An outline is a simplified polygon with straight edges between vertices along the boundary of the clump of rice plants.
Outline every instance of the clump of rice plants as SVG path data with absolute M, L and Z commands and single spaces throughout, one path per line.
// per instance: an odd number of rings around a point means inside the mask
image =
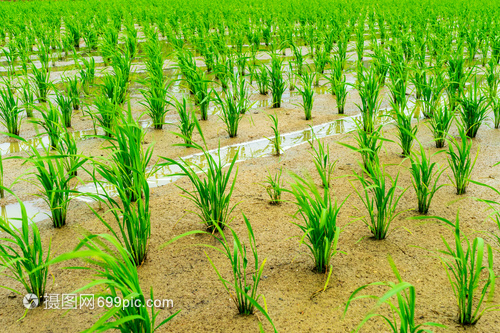
M 60 115 L 62 116 L 63 123 L 65 127 L 71 127 L 71 120 L 73 112 L 72 103 L 72 99 L 70 96 L 64 95 L 64 93 L 57 91 L 55 101 L 59 108 Z
M 358 82 L 358 89 L 361 101 L 361 105 L 357 105 L 361 112 L 363 128 L 367 133 L 373 132 L 375 128 L 375 118 L 377 113 L 380 106 L 379 96 L 380 92 L 380 82 L 377 77 L 376 73 L 372 70 L 369 70 L 368 75 L 362 75 L 361 82 Z
M 238 309 L 239 314 L 245 315 L 249 315 L 253 314 L 256 308 L 273 324 L 264 308 L 258 304 L 259 298 L 264 296 L 258 293 L 258 287 L 261 280 L 266 258 L 261 263 L 259 260 L 255 238 L 251 225 L 245 215 L 243 215 L 248 232 L 249 244 L 254 263 L 251 266 L 247 253 L 247 248 L 232 228 L 228 227 L 233 237 L 233 241 L 229 242 L 226 237 L 224 231 L 217 225 L 219 236 L 214 238 L 222 245 L 223 249 L 218 251 L 230 260 L 231 264 L 234 281 L 232 282 L 222 277 L 221 273 L 207 254 L 207 257 L 223 285 Z M 228 244 L 233 243 L 233 248 Z M 246 277 L 250 274 L 250 278 Z
M 286 88 L 286 84 L 283 77 L 283 61 L 280 57 L 275 54 L 272 54 L 271 67 L 269 73 L 271 78 L 270 83 L 270 88 L 272 96 L 272 108 L 281 108 L 282 96 Z
M 397 283 L 391 282 L 374 282 L 357 288 L 351 295 L 348 300 L 344 312 L 344 316 L 353 301 L 366 298 L 372 298 L 378 300 L 373 308 L 363 319 L 354 331 L 358 332 L 364 324 L 374 317 L 381 317 L 389 325 L 390 332 L 397 333 L 407 332 L 415 333 L 432 332 L 422 327 L 434 327 L 447 328 L 444 325 L 432 322 L 427 322 L 419 324 L 415 323 L 416 297 L 417 293 L 415 287 L 408 282 L 404 282 L 392 258 L 388 256 L 389 263 L 398 281 Z M 372 286 L 384 286 L 390 288 L 383 296 L 379 297 L 370 295 L 366 296 L 365 295 L 357 296 L 363 290 Z M 391 311 L 391 316 L 375 313 L 374 310 L 385 304 L 388 305 Z M 395 295 L 397 299 L 397 304 L 391 300 Z
M 39 69 L 34 65 L 32 65 L 33 83 L 37 88 L 36 92 L 37 98 L 39 102 L 43 103 L 47 101 L 48 92 L 49 92 L 52 85 L 50 81 L 50 75 L 49 71 L 44 68 Z
M 264 186 L 270 198 L 270 205 L 279 205 L 281 202 L 281 195 L 283 191 L 283 182 L 281 178 L 283 169 L 281 167 L 273 176 L 270 171 L 269 171 L 265 181 L 260 185 Z
M 140 103 L 146 107 L 146 112 L 148 116 L 152 119 L 153 123 L 153 127 L 158 130 L 162 129 L 165 122 L 165 117 L 168 111 L 169 102 L 167 99 L 168 90 L 170 83 L 165 82 L 161 82 L 158 84 L 153 80 L 148 81 L 147 89 L 140 90 L 143 96 L 145 101 Z
M 51 213 L 51 217 L 54 227 L 61 228 L 66 224 L 68 208 L 71 201 L 74 197 L 70 196 L 75 192 L 71 185 L 74 178 L 74 172 L 84 164 L 85 158 L 80 161 L 68 172 L 66 168 L 65 161 L 66 156 L 62 155 L 51 155 L 49 150 L 44 150 L 42 155 L 35 147 L 31 146 L 29 156 L 26 161 L 34 166 L 33 176 L 36 180 L 35 184 L 39 185 L 40 193 L 36 195 L 41 197 L 49 207 Z
M 92 112 L 92 116 L 99 124 L 104 130 L 105 136 L 112 137 L 115 131 L 119 116 L 122 115 L 118 105 L 105 96 L 100 95 L 95 100 L 96 111 Z
M 435 143 L 437 148 L 443 148 L 445 144 L 447 135 L 449 131 L 454 118 L 454 112 L 446 105 L 445 105 L 435 110 L 433 116 L 430 120 L 430 125 L 434 138 Z
M 33 117 L 33 107 L 35 98 L 34 97 L 34 92 L 32 84 L 28 79 L 22 81 L 21 86 L 21 92 L 22 108 L 23 106 L 26 112 L 26 116 L 29 118 Z
M 494 126 L 496 129 L 500 128 L 500 98 L 496 97 L 492 99 L 492 108 L 494 116 L 493 120 L 494 124 Z
M 270 83 L 269 74 L 267 67 L 264 65 L 259 66 L 260 70 L 256 74 L 256 79 L 258 86 L 260 95 L 267 95 L 269 91 L 269 87 Z
M 311 147 L 313 151 L 312 156 L 313 156 L 314 164 L 322 182 L 322 185 L 325 189 L 330 187 L 331 174 L 332 175 L 336 165 L 337 161 L 336 160 L 332 162 L 330 159 L 330 146 L 324 142 L 321 142 L 317 137 L 309 142 Z M 318 145 L 316 149 L 315 143 Z
M 0 89 L 0 121 L 3 126 L 7 129 L 8 133 L 15 135 L 19 135 L 20 130 L 22 121 L 22 110 L 19 106 L 18 98 L 14 94 L 13 89 L 8 86 L 5 88 Z
M 195 164 L 190 164 L 186 161 L 182 160 L 175 160 L 168 158 L 162 158 L 168 161 L 160 165 L 173 165 L 180 168 L 182 171 L 171 176 L 187 176 L 194 187 L 193 191 L 179 187 L 184 193 L 187 198 L 194 203 L 199 212 L 197 214 L 210 232 L 216 231 L 225 227 L 230 221 L 230 215 L 237 205 L 231 205 L 230 201 L 235 187 L 237 175 L 237 167 L 233 177 L 233 172 L 238 156 L 237 152 L 228 163 L 228 169 L 220 156 L 220 148 L 216 157 L 201 146 L 193 143 L 190 147 L 200 149 L 206 161 L 205 168 Z
M 487 295 L 493 291 L 496 277 L 493 268 L 493 253 L 490 245 L 485 243 L 481 237 L 476 237 L 471 244 L 467 236 L 461 232 L 459 222 L 459 212 L 457 211 L 455 223 L 444 218 L 435 216 L 432 217 L 451 226 L 454 230 L 454 237 L 455 249 L 442 237 L 446 250 L 437 250 L 437 254 L 441 260 L 447 272 L 448 279 L 451 285 L 458 307 L 458 320 L 460 324 L 467 325 L 475 325 L 484 314 L 491 311 L 499 311 L 498 305 L 489 305 L 483 306 L 483 302 L 487 299 Z
M 475 138 L 480 127 L 482 123 L 486 118 L 489 104 L 485 96 L 480 94 L 479 88 L 479 84 L 477 82 L 477 77 L 475 77 L 474 83 L 471 88 L 469 92 L 463 97 L 458 99 L 460 106 L 460 117 L 462 124 L 466 131 L 467 136 L 471 138 Z
M 187 108 L 187 99 L 184 95 L 181 102 L 175 99 L 175 106 L 177 110 L 180 120 L 178 125 L 178 129 L 180 132 L 180 136 L 183 138 L 186 145 L 191 145 L 193 133 L 195 128 L 196 118 L 195 113 L 194 115 L 194 110 L 190 112 Z
M 30 120 L 30 122 L 42 127 L 46 132 L 49 138 L 49 145 L 53 150 L 57 149 L 63 127 L 61 121 L 61 114 L 58 108 L 49 102 L 47 107 L 47 105 L 37 108 L 41 115 L 43 119 L 36 119 Z
M 220 236 L 214 235 L 215 240 L 222 246 L 222 250 L 211 245 L 205 244 L 199 244 L 202 246 L 214 249 L 223 254 L 230 261 L 232 269 L 233 281 L 226 279 L 217 268 L 207 253 L 205 253 L 216 274 L 238 309 L 239 314 L 244 315 L 253 315 L 256 309 L 262 313 L 274 328 L 274 332 L 278 332 L 267 312 L 267 307 L 265 299 L 263 295 L 258 293 L 258 287 L 261 280 L 264 267 L 267 259 L 260 262 L 258 254 L 256 242 L 253 230 L 246 216 L 243 214 L 244 221 L 248 232 L 249 245 L 250 251 L 247 251 L 247 245 L 243 243 L 238 235 L 229 225 L 225 227 L 230 230 L 233 240 L 231 243 L 228 239 L 223 229 L 217 225 L 215 226 Z M 162 247 L 167 245 L 183 237 L 201 233 L 206 234 L 207 232 L 195 230 L 177 236 L 163 245 Z M 249 259 L 248 252 L 250 252 L 253 259 L 253 266 Z M 258 302 L 261 297 L 264 301 L 264 306 L 261 306 Z M 229 246 L 232 242 L 233 246 Z
M 406 110 L 406 100 L 403 102 L 396 103 L 391 101 L 393 109 L 392 117 L 397 124 L 398 134 L 400 141 L 400 145 L 402 149 L 402 155 L 406 157 L 410 155 L 411 149 L 418 130 L 418 126 L 412 126 L 412 122 L 414 115 L 414 111 L 408 112 Z
M 471 155 L 472 141 L 467 137 L 465 129 L 459 128 L 460 139 L 458 140 L 454 138 L 449 139 L 448 161 L 450 169 L 451 169 L 454 177 L 453 179 L 450 178 L 457 190 L 457 195 L 465 194 L 468 185 L 470 181 L 470 177 L 479 153 L 479 148 L 473 161 Z
M 332 87 L 332 91 L 336 100 L 337 104 L 338 113 L 340 114 L 344 114 L 346 101 L 347 97 L 347 89 L 346 76 L 342 75 L 340 80 L 333 85 Z
M 79 110 L 80 104 L 80 84 L 76 75 L 72 78 L 68 77 L 66 80 L 66 90 L 68 95 L 71 100 L 71 104 L 73 108 L 75 111 Z
M 298 92 L 302 95 L 302 103 L 301 105 L 304 111 L 305 119 L 310 121 L 312 118 L 312 112 L 314 97 L 313 99 L 314 92 L 313 85 L 313 81 L 316 74 L 312 72 L 304 72 L 300 77 L 302 89 L 297 87 Z
M 122 332 L 145 333 L 152 333 L 175 317 L 180 310 L 169 316 L 160 323 L 155 322 L 160 311 L 155 311 L 154 307 L 151 308 L 151 314 L 146 305 L 146 298 L 142 291 L 135 263 L 131 254 L 115 237 L 107 234 L 86 236 L 73 251 L 62 255 L 52 260 L 52 263 L 79 258 L 91 266 L 96 279 L 74 292 L 76 294 L 96 286 L 104 286 L 103 291 L 94 296 L 105 300 L 105 313 L 87 331 L 103 331 L 111 329 L 116 329 Z M 152 286 L 150 292 L 150 299 L 154 299 Z M 67 267 L 74 269 L 84 269 L 81 267 Z M 82 299 L 87 296 L 81 295 Z
M 353 186 L 356 193 L 365 206 L 368 216 L 360 218 L 368 227 L 376 240 L 381 240 L 386 238 L 389 232 L 390 224 L 403 211 L 397 212 L 397 207 L 400 200 L 408 188 L 404 189 L 397 185 L 399 177 L 399 172 L 395 179 L 385 172 L 385 168 L 379 165 L 370 163 L 367 167 L 363 167 L 363 173 L 359 174 L 353 174 L 363 187 L 361 192 Z M 402 192 L 397 194 L 398 189 Z
M 433 197 L 438 190 L 445 185 L 437 185 L 438 181 L 445 169 L 440 167 L 436 162 L 431 162 L 431 158 L 442 151 L 440 151 L 429 156 L 425 152 L 423 146 L 420 146 L 420 153 L 412 152 L 410 156 L 411 165 L 409 170 L 412 177 L 412 184 L 417 195 L 418 207 L 418 212 L 422 214 L 427 214 Z
M 311 179 L 305 179 L 295 174 L 291 174 L 294 182 L 290 184 L 292 190 L 285 190 L 291 193 L 295 198 L 298 209 L 296 215 L 301 217 L 303 223 L 293 223 L 301 229 L 303 235 L 300 240 L 300 244 L 305 243 L 311 252 L 315 265 L 315 270 L 320 273 L 325 273 L 329 267 L 332 271 L 331 260 L 338 252 L 337 246 L 341 230 L 337 225 L 337 219 L 339 212 L 347 198 L 339 204 L 336 199 L 332 199 L 327 188 L 322 195 L 317 187 Z
M 268 118 L 270 119 L 272 123 L 271 128 L 272 129 L 274 134 L 273 138 L 268 138 L 268 139 L 273 145 L 275 154 L 279 156 L 282 152 L 282 148 L 281 146 L 282 140 L 280 132 L 278 126 L 278 122 L 279 120 L 277 114 L 272 115 L 268 113 Z
M 221 108 L 221 113 L 220 117 L 226 126 L 226 130 L 230 138 L 236 137 L 237 135 L 238 127 L 243 115 L 242 115 L 240 111 L 241 107 L 241 100 L 237 98 L 231 93 L 228 91 L 226 94 L 225 99 L 222 99 L 220 95 L 214 90 L 215 100 Z
M 23 286 L 24 291 L 20 291 L 6 286 L 0 286 L 21 296 L 27 294 L 34 294 L 43 305 L 48 274 L 50 254 L 51 247 L 49 242 L 48 248 L 44 250 L 39 231 L 35 223 L 31 223 L 23 203 L 14 193 L 7 189 L 5 189 L 15 197 L 20 206 L 21 216 L 19 219 L 21 223 L 21 229 L 15 227 L 7 220 L 0 218 L 0 229 L 7 237 L 0 237 L 0 267 L 4 269 L 3 275 L 16 281 Z M 33 302 L 30 307 L 35 305 Z
M 104 137 L 111 144 L 104 149 L 108 149 L 112 152 L 110 157 L 111 161 L 110 168 L 103 165 L 99 168 L 99 172 L 104 179 L 115 186 L 120 186 L 132 203 L 138 200 L 144 195 L 143 179 L 147 177 L 146 169 L 152 157 L 153 151 L 153 147 L 151 144 L 146 150 L 142 145 L 145 134 L 143 128 L 132 117 L 130 107 L 126 117 L 122 117 L 115 130 L 113 137 Z

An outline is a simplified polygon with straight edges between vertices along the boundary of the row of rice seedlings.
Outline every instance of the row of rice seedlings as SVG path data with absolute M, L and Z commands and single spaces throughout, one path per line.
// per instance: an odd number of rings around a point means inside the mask
M 12 219 L 20 221 L 21 225 L 20 229 L 16 228 L 10 221 L 0 218 L 0 230 L 5 234 L 0 239 L 0 265 L 4 270 L 2 274 L 20 283 L 25 290 L 19 290 L 5 286 L 0 285 L 0 288 L 4 288 L 21 296 L 28 294 L 34 294 L 42 305 L 43 305 L 48 274 L 51 249 L 51 244 L 45 249 L 40 236 L 39 230 L 36 224 L 31 222 L 28 216 L 23 202 L 12 192 L 8 189 L 2 187 L 2 190 L 7 190 L 10 194 L 14 196 L 19 204 L 21 214 L 20 218 Z M 28 308 L 33 308 L 37 305 L 31 302 Z
M 191 200 L 199 211 L 197 214 L 210 232 L 222 229 L 230 222 L 230 215 L 237 205 L 231 205 L 230 201 L 235 187 L 237 175 L 237 167 L 233 177 L 233 172 L 238 156 L 238 152 L 228 161 L 228 167 L 223 162 L 221 155 L 220 148 L 216 158 L 208 151 L 198 144 L 193 143 L 189 146 L 201 150 L 207 166 L 204 168 L 196 164 L 191 164 L 181 159 L 177 160 L 161 157 L 167 161 L 158 165 L 160 167 L 166 165 L 173 165 L 180 168 L 182 171 L 171 176 L 187 176 L 194 187 L 194 191 L 179 187 L 190 201 Z M 204 138 L 199 127 L 198 129 L 203 140 Z

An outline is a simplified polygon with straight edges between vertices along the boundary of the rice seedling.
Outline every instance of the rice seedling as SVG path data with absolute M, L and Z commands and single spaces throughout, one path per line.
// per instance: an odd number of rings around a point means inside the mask
M 72 176 L 77 176 L 78 170 L 78 166 L 84 157 L 79 153 L 77 146 L 76 141 L 73 135 L 66 128 L 61 135 L 59 143 L 57 147 L 57 150 L 60 156 L 65 156 L 65 166 L 66 172 Z
M 171 83 L 169 82 L 163 82 L 158 85 L 156 85 L 155 81 L 149 81 L 146 89 L 140 90 L 145 100 L 140 102 L 144 106 L 146 107 L 146 112 L 148 116 L 152 119 L 154 129 L 161 130 L 165 122 L 165 117 L 168 111 L 168 106 L 170 103 L 167 99 L 168 90 Z
M 332 87 L 332 91 L 335 97 L 337 105 L 338 113 L 340 114 L 344 114 L 346 101 L 347 97 L 347 88 L 346 77 L 344 74 L 341 79 Z
M 272 96 L 272 107 L 277 108 L 281 107 L 282 96 L 286 88 L 286 84 L 283 77 L 283 70 L 282 68 L 283 60 L 275 54 L 271 54 L 272 59 L 271 60 L 271 68 L 269 72 L 271 78 L 270 83 L 270 88 Z
M 13 292 L 21 296 L 28 294 L 34 294 L 42 305 L 44 300 L 47 279 L 48 275 L 51 246 L 49 241 L 48 248 L 44 249 L 38 228 L 36 224 L 31 222 L 28 216 L 24 203 L 11 191 L 2 187 L 2 190 L 6 190 L 15 197 L 19 204 L 21 215 L 19 219 L 21 223 L 20 230 L 7 221 L 0 217 L 0 229 L 6 236 L 0 238 L 0 267 L 2 267 L 3 275 L 16 281 L 23 286 L 24 291 L 17 290 L 6 286 L 0 286 L 0 287 Z M 31 302 L 30 307 L 37 305 Z
M 195 104 L 199 105 L 200 110 L 201 120 L 208 120 L 208 111 L 211 99 L 211 91 L 209 91 L 209 85 L 212 81 L 207 79 L 205 72 L 196 71 L 196 78 L 193 83 L 193 88 L 195 92 Z
M 295 67 L 298 75 L 302 75 L 303 64 L 304 62 L 304 57 L 302 53 L 301 48 L 297 46 L 294 44 L 292 44 L 292 48 L 291 48 L 293 52 L 294 58 Z
M 87 59 L 81 56 L 77 58 L 83 62 L 83 66 L 78 62 L 80 61 L 75 61 L 75 63 L 79 69 L 79 73 L 81 85 L 82 89 L 85 94 L 89 94 L 89 90 L 90 86 L 94 84 L 95 78 L 95 61 L 93 57 Z
M 221 113 L 220 117 L 226 126 L 226 130 L 230 138 L 236 137 L 240 120 L 241 120 L 243 115 L 240 112 L 241 108 L 240 104 L 241 100 L 237 99 L 228 91 L 226 94 L 225 99 L 222 99 L 220 95 L 215 91 L 213 91 L 215 98 L 216 103 L 220 106 Z
M 224 278 L 210 257 L 205 251 L 205 253 L 219 280 L 223 285 L 238 309 L 239 314 L 244 315 L 254 315 L 255 309 L 259 310 L 271 324 L 275 333 L 277 331 L 272 321 L 267 312 L 267 307 L 265 298 L 262 294 L 258 294 L 258 287 L 261 280 L 264 267 L 267 259 L 263 259 L 262 264 L 259 259 L 254 233 L 250 223 L 243 213 L 244 220 L 248 233 L 249 245 L 253 259 L 253 266 L 247 255 L 247 246 L 240 239 L 237 233 L 229 226 L 227 227 L 231 232 L 233 239 L 232 248 L 222 228 L 216 225 L 219 236 L 213 235 L 215 239 L 222 247 L 222 249 L 206 244 L 199 245 L 216 250 L 224 255 L 231 263 L 233 278 L 234 282 Z M 180 238 L 194 234 L 203 233 L 207 232 L 195 230 L 183 234 L 176 237 L 161 246 L 167 245 L 175 241 Z M 264 301 L 264 308 L 258 302 L 261 297 Z M 251 279 L 247 277 L 250 275 Z
M 282 146 L 281 148 L 282 140 L 281 135 L 279 130 L 278 123 L 279 122 L 278 115 L 275 113 L 274 115 L 268 114 L 266 114 L 270 121 L 272 122 L 271 127 L 272 130 L 274 135 L 273 138 L 266 138 L 273 144 L 275 155 L 279 156 L 282 152 Z
M 65 94 L 57 90 L 55 101 L 59 108 L 60 114 L 62 116 L 62 120 L 65 127 L 71 127 L 71 120 L 73 112 L 72 103 L 72 98 L 69 96 L 63 95 Z
M 206 169 L 196 164 L 191 164 L 181 159 L 177 160 L 161 157 L 167 161 L 158 166 L 173 165 L 180 168 L 182 171 L 171 176 L 187 176 L 190 180 L 194 188 L 193 192 L 179 186 L 185 195 L 196 207 L 200 211 L 197 214 L 210 232 L 221 230 L 230 223 L 230 215 L 237 205 L 231 205 L 230 201 L 235 187 L 237 175 L 237 167 L 231 181 L 231 177 L 238 157 L 238 152 L 229 160 L 228 169 L 224 170 L 226 166 L 223 161 L 219 150 L 216 158 L 208 151 L 199 145 L 193 143 L 192 147 L 200 149 L 206 161 Z
M 115 75 L 105 74 L 102 78 L 101 90 L 103 95 L 105 95 L 112 103 L 117 104 L 123 104 L 125 101 L 127 96 L 128 82 L 128 77 L 124 76 L 122 72 L 118 71 Z
M 79 110 L 80 100 L 80 96 L 79 90 L 80 85 L 77 78 L 76 75 L 73 79 L 69 77 L 66 80 L 66 88 L 68 95 L 71 99 L 71 104 L 73 108 L 74 111 Z
M 74 172 L 86 162 L 84 158 L 68 172 L 65 166 L 65 160 L 66 156 L 62 155 L 51 155 L 49 151 L 44 148 L 43 155 L 34 147 L 32 146 L 26 161 L 34 166 L 33 176 L 36 180 L 35 184 L 39 186 L 41 192 L 36 195 L 43 199 L 49 208 L 51 213 L 50 217 L 55 228 L 61 228 L 66 224 L 68 208 L 71 201 L 74 197 L 70 196 L 77 191 L 72 189 L 71 181 L 74 179 Z
M 324 142 L 321 142 L 313 133 L 313 140 L 309 141 L 309 143 L 313 151 L 312 155 L 315 167 L 321 179 L 323 188 L 330 188 L 330 181 L 337 162 L 336 160 L 332 162 L 330 159 L 330 146 Z M 317 148 L 315 147 L 315 143 L 317 144 Z
M 440 168 L 436 162 L 431 162 L 431 158 L 444 151 L 439 151 L 431 155 L 427 155 L 422 145 L 420 145 L 420 153 L 415 152 L 411 152 L 410 158 L 411 164 L 409 170 L 412 177 L 412 185 L 417 195 L 418 207 L 418 212 L 422 214 L 427 214 L 432 200 L 435 194 L 443 185 L 438 185 L 438 181 L 445 169 L 446 168 Z
M 177 311 L 159 323 L 156 322 L 159 311 L 155 311 L 154 305 L 149 312 L 146 299 L 142 291 L 135 263 L 131 254 L 115 237 L 107 234 L 85 236 L 73 251 L 54 258 L 51 263 L 80 258 L 89 265 L 94 273 L 95 279 L 88 284 L 78 289 L 74 293 L 80 293 L 95 286 L 102 286 L 101 292 L 93 296 L 104 300 L 105 313 L 88 329 L 89 332 L 115 329 L 121 332 L 144 333 L 153 333 L 175 317 L 181 310 Z M 150 287 L 150 299 L 154 301 L 153 288 Z M 81 267 L 66 267 L 72 269 L 88 269 Z M 79 297 L 86 298 L 85 294 Z
M 266 190 L 270 198 L 270 205 L 277 205 L 281 204 L 281 195 L 283 191 L 283 182 L 281 178 L 283 169 L 281 167 L 273 176 L 269 170 L 267 175 L 266 180 L 261 184 Z
M 29 80 L 27 79 L 21 82 L 21 98 L 23 105 L 24 108 L 26 112 L 26 116 L 29 118 L 33 118 L 34 93 L 33 88 Z
M 459 128 L 460 139 L 458 140 L 452 137 L 449 140 L 448 160 L 449 166 L 453 173 L 454 178 L 453 180 L 449 177 L 457 190 L 457 195 L 465 194 L 468 185 L 470 181 L 470 177 L 479 153 L 479 148 L 476 154 L 476 156 L 473 161 L 471 155 L 472 141 L 467 137 L 465 129 Z
M 39 126 L 43 128 L 46 132 L 49 138 L 49 145 L 53 150 L 57 149 L 61 134 L 63 126 L 61 122 L 61 114 L 58 108 L 53 105 L 52 103 L 48 102 L 48 106 L 46 105 L 38 107 L 36 108 L 40 113 L 42 117 L 41 119 L 33 119 L 28 121 Z
M 477 77 L 475 77 L 474 83 L 472 87 L 468 93 L 463 97 L 458 99 L 461 107 L 460 110 L 460 117 L 462 125 L 465 128 L 467 136 L 471 138 L 475 138 L 480 127 L 482 123 L 486 118 L 489 105 L 485 96 L 480 94 L 479 90 L 479 86 L 477 82 Z
M 359 174 L 355 173 L 354 177 L 359 181 L 363 188 L 361 192 L 351 184 L 365 207 L 369 217 L 361 217 L 360 219 L 366 224 L 376 240 L 381 240 L 387 237 L 391 223 L 395 218 L 404 211 L 397 212 L 397 206 L 407 189 L 404 189 L 397 185 L 399 174 L 394 178 L 385 172 L 385 168 L 375 163 L 369 163 L 366 167 L 362 167 L 363 173 Z M 402 192 L 397 194 L 397 189 Z
M 362 105 L 355 104 L 360 109 L 361 113 L 363 124 L 364 131 L 370 133 L 374 131 L 375 127 L 375 117 L 378 110 L 380 106 L 379 96 L 380 92 L 380 83 L 374 71 L 369 69 L 368 75 L 362 75 L 362 82 L 358 82 L 358 89 Z
M 314 98 L 313 97 L 314 93 L 313 84 L 314 79 L 316 74 L 311 72 L 304 72 L 300 77 L 302 89 L 297 87 L 298 92 L 302 95 L 302 102 L 301 107 L 303 108 L 306 121 L 312 119 L 312 111 Z
M 423 327 L 432 327 L 447 328 L 444 325 L 433 322 L 427 322 L 419 324 L 415 323 L 416 297 L 417 293 L 415 287 L 411 284 L 403 280 L 393 260 L 389 254 L 388 259 L 389 263 L 398 281 L 397 283 L 391 282 L 374 282 L 357 288 L 351 295 L 348 300 L 344 312 L 344 317 L 352 302 L 366 298 L 372 298 L 377 300 L 376 304 L 357 326 L 354 332 L 358 332 L 369 320 L 375 317 L 381 317 L 389 326 L 390 332 L 397 333 L 407 332 L 410 333 L 416 333 L 433 332 Z M 384 286 L 390 289 L 384 295 L 380 297 L 372 295 L 358 295 L 361 291 L 372 286 Z M 388 316 L 374 312 L 376 309 L 384 305 L 388 305 L 392 316 Z M 391 300 L 395 295 L 397 299 L 397 304 Z
M 251 106 L 249 101 L 250 95 L 244 76 L 238 76 L 234 75 L 232 79 L 233 83 L 233 91 L 234 89 L 233 95 L 238 101 L 239 109 L 241 114 L 245 114 Z
M 391 116 L 397 124 L 398 135 L 400 140 L 400 145 L 402 149 L 402 155 L 406 157 L 410 156 L 412 146 L 418 130 L 418 125 L 412 126 L 412 121 L 414 117 L 414 110 L 407 112 L 406 109 L 406 99 L 401 102 L 391 102 L 393 109 Z
M 23 116 L 22 114 L 22 110 L 19 106 L 18 98 L 14 94 L 13 89 L 8 86 L 0 89 L 0 121 L 3 126 L 7 129 L 8 133 L 15 135 L 19 135 L 20 130 Z
M 232 228 L 228 227 L 233 237 L 233 247 L 232 249 L 222 229 L 219 225 L 215 225 L 219 232 L 219 237 L 215 236 L 215 239 L 222 245 L 223 249 L 218 251 L 228 258 L 231 263 L 234 283 L 222 277 L 222 275 L 208 255 L 206 254 L 219 279 L 222 283 L 234 302 L 240 315 L 249 315 L 253 314 L 256 308 L 260 311 L 270 320 L 265 309 L 258 304 L 260 296 L 265 300 L 262 294 L 258 294 L 258 288 L 266 261 L 266 258 L 260 263 L 254 234 L 251 225 L 245 215 L 243 215 L 248 232 L 249 244 L 254 263 L 253 267 L 249 265 L 250 262 L 247 256 L 247 247 L 241 241 L 236 233 Z M 251 279 L 246 277 L 251 273 Z
M 356 120 L 356 135 L 355 139 L 359 147 L 355 147 L 342 142 L 337 142 L 340 144 L 355 151 L 360 153 L 362 158 L 363 164 L 367 169 L 373 162 L 376 166 L 378 162 L 379 164 L 379 159 L 378 155 L 382 147 L 384 141 L 386 142 L 390 140 L 384 138 L 382 131 L 382 126 L 378 126 L 372 133 L 369 133 L 364 130 L 361 122 Z
M 260 67 L 259 65 L 260 70 L 256 75 L 256 79 L 258 86 L 260 95 L 267 95 L 269 91 L 269 84 L 270 86 L 269 77 L 269 73 L 267 68 L 265 65 L 261 65 Z
M 330 260 L 338 253 L 337 247 L 339 238 L 341 232 L 341 228 L 337 226 L 337 217 L 341 209 L 347 198 L 339 204 L 336 199 L 332 199 L 329 192 L 326 188 L 322 196 L 317 187 L 311 179 L 305 179 L 295 174 L 291 173 L 294 182 L 290 183 L 291 189 L 286 191 L 290 193 L 294 196 L 298 210 L 294 217 L 300 216 L 303 223 L 293 223 L 300 228 L 303 234 L 300 240 L 300 244 L 305 243 L 311 252 L 312 258 L 314 259 L 315 269 L 318 273 L 325 273 L 329 267 L 331 275 L 333 267 Z
M 490 58 L 490 60 L 487 64 L 485 76 L 486 76 L 486 81 L 488 88 L 487 87 L 488 96 L 489 101 L 497 96 L 497 94 L 500 81 L 500 74 L 498 70 L 497 65 Z
M 493 253 L 490 245 L 485 243 L 481 237 L 476 237 L 471 244 L 467 236 L 461 232 L 459 222 L 459 212 L 457 211 L 455 223 L 444 218 L 435 216 L 432 217 L 453 227 L 455 248 L 453 249 L 447 241 L 442 237 L 446 250 L 437 250 L 437 254 L 446 270 L 448 278 L 458 305 L 458 320 L 460 324 L 467 325 L 475 325 L 484 314 L 491 311 L 498 311 L 500 307 L 493 305 L 489 305 L 483 306 L 483 302 L 487 299 L 487 295 L 492 295 L 496 276 L 493 270 Z
M 126 117 L 122 116 L 116 126 L 112 137 L 107 136 L 103 137 L 111 144 L 105 148 L 112 152 L 110 157 L 111 163 L 109 168 L 104 165 L 99 166 L 98 172 L 106 181 L 114 185 L 118 188 L 119 192 L 123 191 L 122 201 L 126 199 L 131 202 L 135 202 L 145 195 L 144 190 L 149 188 L 144 186 L 144 182 L 147 177 L 147 173 L 146 169 L 151 160 L 153 152 L 153 147 L 152 145 L 145 149 L 142 145 L 145 133 L 143 129 L 132 116 L 130 106 L 129 106 Z
M 496 129 L 500 128 L 500 99 L 497 97 L 495 97 L 492 101 L 492 103 L 491 103 L 494 116 L 493 120 L 494 124 L 494 126 Z
M 109 100 L 106 96 L 98 96 L 95 100 L 96 111 L 92 112 L 93 119 L 95 119 L 103 129 L 106 136 L 110 137 L 113 136 L 120 112 L 118 105 Z
M 190 112 L 187 108 L 187 98 L 183 95 L 181 103 L 175 98 L 175 106 L 177 110 L 180 120 L 179 124 L 177 126 L 182 138 L 184 139 L 186 145 L 192 145 L 192 137 L 195 127 L 196 118 L 194 112 L 194 110 Z
M 433 114 L 433 116 L 430 120 L 430 126 L 432 130 L 436 147 L 437 148 L 443 148 L 445 144 L 447 135 L 449 131 L 454 118 L 454 112 L 446 105 L 439 107 Z
M 47 96 L 50 89 L 51 88 L 50 75 L 49 71 L 43 68 L 40 70 L 34 65 L 32 63 L 32 72 L 33 76 L 32 76 L 34 84 L 37 88 L 36 94 L 39 102 L 43 103 L 47 101 Z
M 456 55 L 458 56 L 451 57 L 448 61 L 448 72 L 449 82 L 447 88 L 450 106 L 451 110 L 455 110 L 457 102 L 462 96 L 465 85 L 472 72 L 473 68 L 469 72 L 465 72 L 464 65 L 464 60 L 461 54 Z

